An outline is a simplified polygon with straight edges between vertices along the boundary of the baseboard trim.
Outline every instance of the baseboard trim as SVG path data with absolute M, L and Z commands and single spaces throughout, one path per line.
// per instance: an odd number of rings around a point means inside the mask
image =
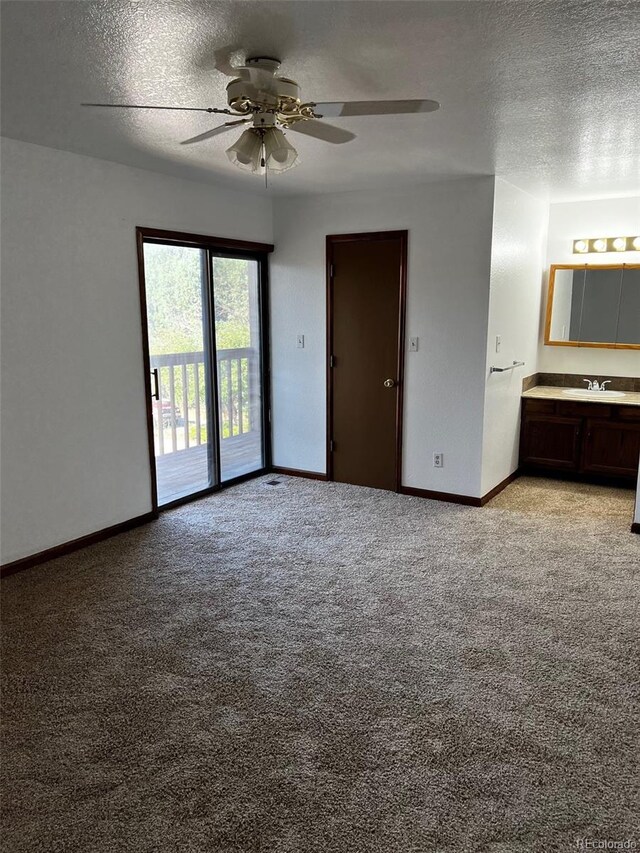
M 271 471 L 276 474 L 280 474 L 288 476 L 298 477 L 323 481 L 327 481 L 327 475 L 324 473 L 309 471 L 278 466 L 272 466 Z
M 631 526 L 631 532 L 636 534 L 640 534 L 640 522 L 633 522 Z
M 411 487 L 405 486 L 401 486 L 399 490 L 401 494 L 433 500 L 478 507 L 481 506 L 481 498 L 453 493 L 442 492 Z
M 520 472 L 516 470 L 497 485 L 482 497 L 476 497 L 454 493 L 442 492 L 411 487 L 405 486 L 401 486 L 399 492 L 406 495 L 419 497 L 427 499 L 477 507 L 482 507 L 519 476 Z
M 483 506 L 498 494 L 512 482 L 520 476 L 520 471 L 517 469 L 509 475 L 480 499 L 480 506 Z
M 148 523 L 159 516 L 156 512 L 152 511 L 139 516 L 54 547 L 0 566 L 0 577 L 6 577 L 35 566 L 63 556 Z

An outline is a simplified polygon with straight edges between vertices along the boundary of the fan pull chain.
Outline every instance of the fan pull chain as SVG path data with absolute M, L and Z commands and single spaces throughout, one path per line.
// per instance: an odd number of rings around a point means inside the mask
M 261 167 L 264 168 L 265 180 L 265 188 L 268 188 L 268 170 L 266 164 L 266 151 L 264 141 L 264 136 L 263 136 L 261 156 Z

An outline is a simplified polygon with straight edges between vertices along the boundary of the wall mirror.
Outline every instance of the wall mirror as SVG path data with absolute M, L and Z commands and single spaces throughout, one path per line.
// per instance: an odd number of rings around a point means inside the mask
M 627 264 L 592 266 L 584 265 L 552 265 L 550 269 L 545 329 L 545 344 L 555 346 L 573 346 L 630 349 L 640 349 L 640 264 Z

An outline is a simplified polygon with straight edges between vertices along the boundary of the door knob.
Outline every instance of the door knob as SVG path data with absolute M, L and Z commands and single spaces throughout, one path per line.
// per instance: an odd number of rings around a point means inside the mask
M 390 388 L 394 387 L 396 383 L 394 379 L 389 378 L 385 380 L 383 384 L 386 388 Z

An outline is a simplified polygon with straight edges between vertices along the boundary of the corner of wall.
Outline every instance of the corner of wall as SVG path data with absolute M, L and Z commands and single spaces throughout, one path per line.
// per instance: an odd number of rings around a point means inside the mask
M 491 245 L 490 291 L 487 327 L 483 422 L 481 493 L 486 494 L 513 473 L 518 466 L 520 403 L 523 377 L 538 371 L 538 339 L 541 314 L 543 263 L 548 217 L 548 204 L 503 179 L 496 177 L 495 186 L 493 226 Z M 515 361 L 524 361 L 524 367 L 497 373 L 490 373 L 491 366 L 508 367 Z

